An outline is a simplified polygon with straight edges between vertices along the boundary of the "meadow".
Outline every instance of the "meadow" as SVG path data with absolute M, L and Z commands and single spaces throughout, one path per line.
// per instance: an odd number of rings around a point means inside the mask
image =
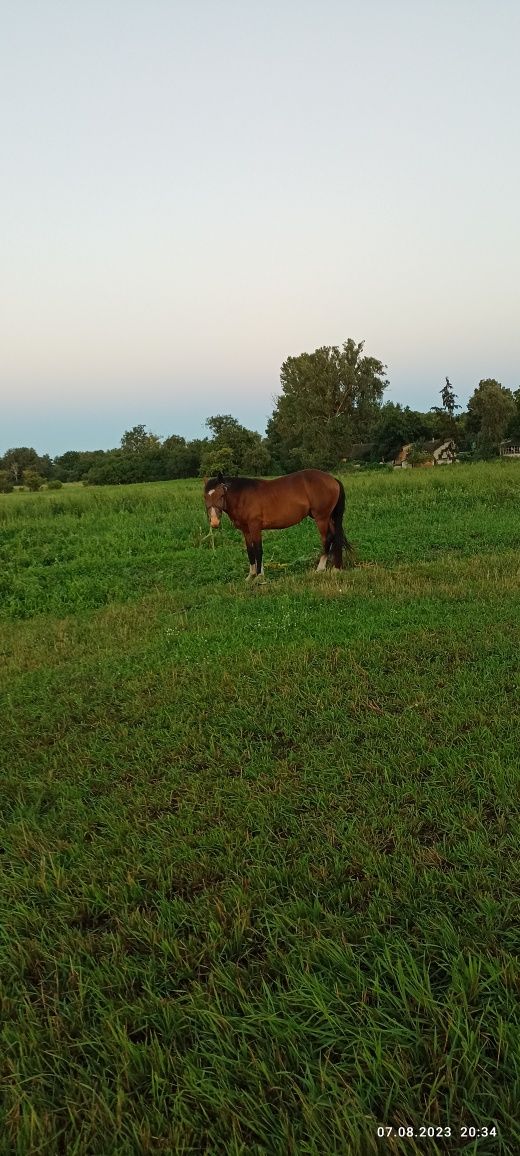
M 0 975 L 2 1012 L 0 1153 L 124 1156 L 129 1153 L 212 1153 L 232 1156 L 520 1151 L 520 1047 L 518 1007 L 520 536 L 520 468 L 517 462 L 346 475 L 346 529 L 360 557 L 355 569 L 315 575 L 320 543 L 313 522 L 264 536 L 266 582 L 245 584 L 248 564 L 240 535 L 226 521 L 211 543 L 198 481 L 0 496 L 0 670 L 1 718 Z M 431 1131 L 399 1139 L 398 1128 Z M 471 1128 L 495 1130 L 476 1141 Z

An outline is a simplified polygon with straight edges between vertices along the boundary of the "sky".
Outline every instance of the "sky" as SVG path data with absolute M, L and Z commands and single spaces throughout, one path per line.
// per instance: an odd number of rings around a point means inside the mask
M 463 403 L 483 377 L 492 376 L 514 389 L 520 384 L 520 179 L 518 58 L 520 6 L 516 0 L 0 0 L 0 451 L 22 443 L 50 453 L 116 446 L 124 430 L 140 422 L 160 435 L 202 436 L 207 415 L 226 412 L 262 432 L 279 390 L 279 370 L 286 357 L 353 338 L 388 366 L 389 398 L 424 410 L 435 404 L 447 374 Z

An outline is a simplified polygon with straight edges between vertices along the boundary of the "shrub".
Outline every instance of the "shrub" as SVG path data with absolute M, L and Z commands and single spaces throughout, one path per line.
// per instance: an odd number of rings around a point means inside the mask
M 38 474 L 33 470 L 28 470 L 23 473 L 22 481 L 25 487 L 33 492 L 39 491 L 44 484 L 45 480 L 42 476 Z
M 62 489 L 63 483 L 60 479 L 55 478 L 48 481 L 47 486 L 47 490 L 57 490 Z
M 419 448 L 413 447 L 408 454 L 407 461 L 412 467 L 422 466 L 432 461 L 432 454 Z

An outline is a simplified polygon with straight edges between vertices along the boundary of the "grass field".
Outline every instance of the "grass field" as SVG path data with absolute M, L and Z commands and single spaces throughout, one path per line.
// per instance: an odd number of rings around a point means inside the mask
M 520 467 L 504 463 L 347 476 L 347 529 L 362 562 L 355 570 L 316 576 L 319 540 L 313 523 L 265 536 L 266 583 L 246 586 L 247 560 L 240 536 L 226 523 L 210 549 L 199 481 L 3 497 L 0 501 L 1 752 L 3 825 L 0 861 L 3 1116 L 1 1154 L 223 1153 L 231 1156 L 520 1151 L 520 1049 L 518 1003 L 518 846 L 520 590 Z M 377 1138 L 382 1126 L 451 1128 L 451 1138 Z M 476 1142 L 460 1128 L 496 1128 L 497 1135 Z

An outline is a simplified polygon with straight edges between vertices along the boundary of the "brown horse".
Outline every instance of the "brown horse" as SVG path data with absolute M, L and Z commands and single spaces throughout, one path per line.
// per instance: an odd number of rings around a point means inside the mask
M 343 568 L 343 547 L 351 552 L 352 548 L 344 534 L 342 522 L 345 506 L 345 495 L 342 483 L 331 475 L 316 469 L 308 469 L 270 480 L 218 476 L 205 480 L 204 499 L 212 528 L 218 528 L 223 512 L 227 513 L 233 525 L 243 533 L 250 565 L 248 580 L 263 574 L 262 551 L 262 530 L 280 529 L 296 525 L 309 515 L 315 520 L 322 542 L 322 551 L 317 570 L 324 571 L 330 555 L 337 570 Z

